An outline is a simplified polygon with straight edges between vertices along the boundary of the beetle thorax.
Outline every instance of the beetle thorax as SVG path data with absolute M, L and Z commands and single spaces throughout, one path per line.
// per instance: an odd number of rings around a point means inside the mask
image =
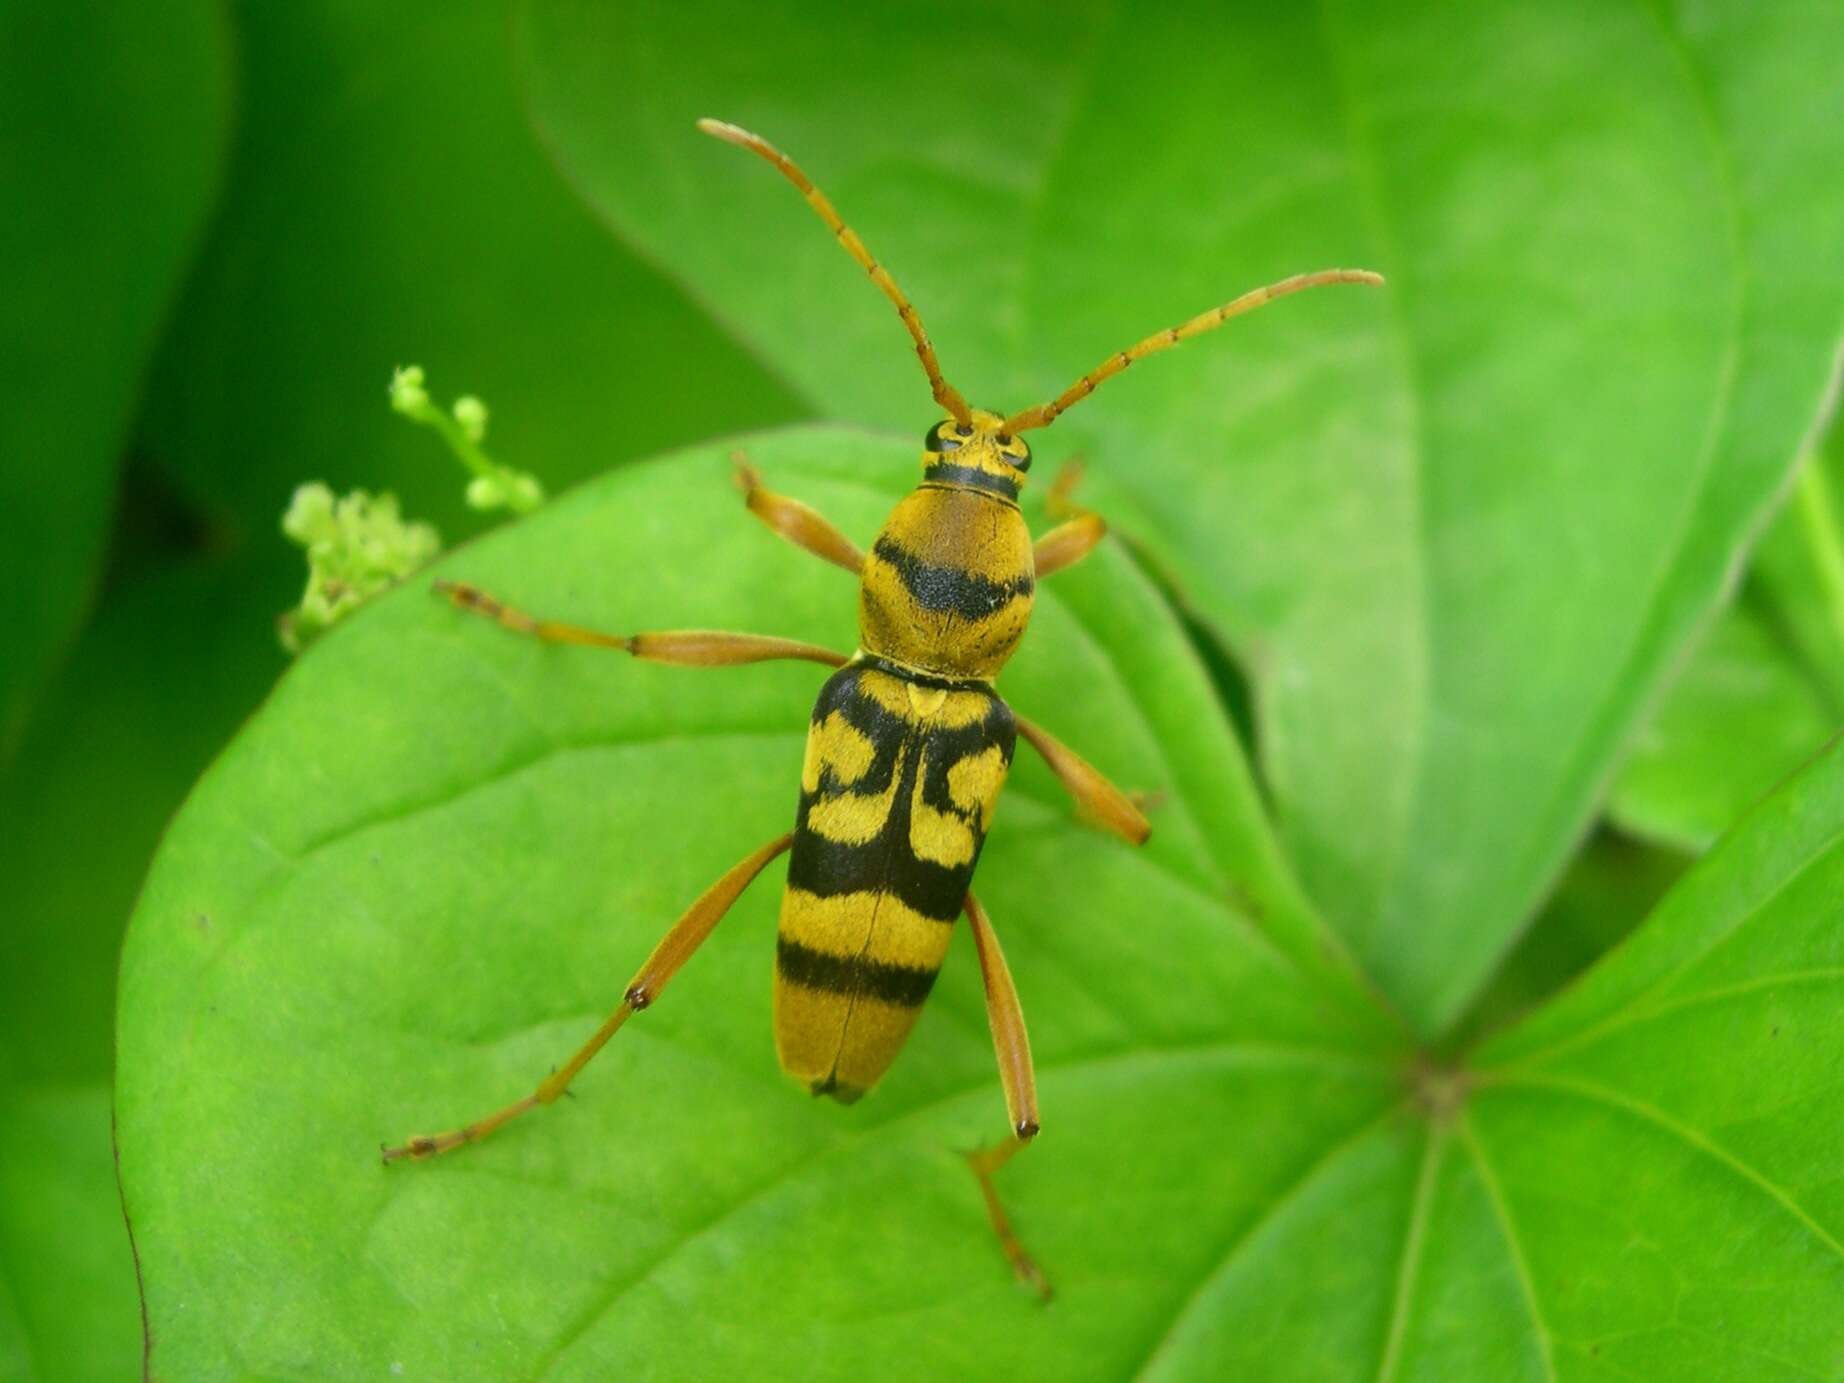
M 898 505 L 876 538 L 863 570 L 860 589 L 860 641 L 864 650 L 917 670 L 949 678 L 992 680 L 1015 649 L 1029 621 L 1035 586 L 1033 551 L 1029 531 L 1015 504 L 978 486 L 925 481 Z

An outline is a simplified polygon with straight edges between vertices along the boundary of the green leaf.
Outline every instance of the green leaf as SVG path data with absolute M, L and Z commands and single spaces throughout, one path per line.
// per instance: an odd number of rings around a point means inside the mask
M 163 550 L 111 590 L 21 752 L 21 766 L 0 782 L 0 860 L 28 924 L 0 932 L 0 950 L 32 1002 L 0 1005 L 39 1073 L 98 1078 L 109 1068 L 114 960 L 120 933 L 162 829 L 189 785 L 284 667 L 272 620 L 300 597 L 305 571 L 275 524 L 297 483 L 316 475 L 363 485 L 390 483 L 463 533 L 479 525 L 438 442 L 388 410 L 390 369 L 414 352 L 447 361 L 456 373 L 434 376 L 444 399 L 493 380 L 494 446 L 555 481 L 590 473 L 659 445 L 780 416 L 791 406 L 759 366 L 720 339 L 698 309 L 604 235 L 541 155 L 510 84 L 502 5 L 377 6 L 329 3 L 243 7 L 244 122 L 221 216 L 166 347 L 143 429 L 147 453 L 194 482 L 190 497 L 131 495 L 163 527 L 203 530 L 179 561 Z M 65 1042 L 24 1041 L 53 1019 Z
M 317 4 L 244 4 L 238 16 L 249 99 L 221 213 L 159 362 L 145 427 L 151 452 L 187 482 L 199 503 L 265 545 L 296 484 L 320 479 L 338 490 L 389 490 L 452 542 L 492 522 L 471 508 L 438 441 L 389 411 L 386 394 L 395 367 L 420 362 L 445 403 L 474 394 L 493 405 L 493 458 L 557 489 L 618 462 L 724 430 L 782 422 L 802 412 L 786 390 L 655 270 L 613 242 L 548 161 L 525 118 L 512 77 L 504 0 L 418 0 L 382 6 L 359 0 L 317 0 Z
M 1635 936 L 1560 1000 L 1476 1052 L 1466 1073 L 1423 1076 L 1416 1093 L 1430 1120 L 1395 1116 L 1330 1147 L 1229 1253 L 1152 1355 L 1151 1377 L 1612 1378 L 1778 1378 L 1834 1376 L 1844 1365 L 1844 1205 L 1835 1160 L 1844 1037 L 1835 995 L 1844 969 L 1844 751 L 1834 751 L 1760 809 L 1674 890 Z
M 1751 805 L 1814 754 L 1831 738 L 1838 721 L 1808 672 L 1792 658 L 1757 601 L 1749 600 L 1724 613 L 1699 647 L 1632 748 L 1609 803 L 1610 816 L 1625 829 L 1694 853 L 1706 848 Z
M 172 807 L 272 679 L 280 660 L 264 585 L 238 564 L 215 560 L 151 572 L 113 588 L 53 679 L 0 783 L 0 878 L 6 879 L 6 925 L 0 928 L 0 1322 L 0 1378 L 111 1382 L 134 1375 L 142 1348 L 141 1320 L 111 1153 L 110 1080 L 114 1063 L 114 982 L 123 925 Z M 17 1298 L 18 1349 L 9 1354 L 6 1297 Z
M 1471 1147 L 1490 1158 L 1512 1259 L 1555 1358 L 1573 1371 L 1596 1362 L 1611 1376 L 1829 1376 L 1844 1368 L 1844 1210 L 1835 1154 L 1844 1039 L 1836 1005 L 1844 954 L 1844 750 L 1834 749 L 1741 823 L 1671 894 L 1637 935 L 1560 1001 L 1479 1052 L 1482 1085 L 1463 1131 Z M 1608 1329 L 1615 1314 L 1624 1317 L 1618 1339 Z
M 1836 721 L 1844 718 L 1844 429 L 1834 420 L 1827 444 L 1810 455 L 1801 467 L 1782 512 L 1767 531 L 1753 556 L 1750 578 L 1791 658 L 1808 676 Z
M 735 858 L 786 827 L 817 670 L 802 664 L 700 673 L 528 642 L 430 597 L 425 578 L 374 601 L 312 646 L 198 789 L 170 831 L 131 926 L 122 968 L 118 1107 L 126 1204 L 141 1250 L 157 1375 L 338 1375 L 402 1362 L 407 1376 L 509 1376 L 542 1367 L 606 1374 L 648 1341 L 684 1338 L 660 1367 L 762 1376 L 791 1348 L 845 1365 L 871 1330 L 917 1370 L 991 1367 L 994 1341 L 1017 1368 L 1126 1367 L 1235 1234 L 1308 1162 L 1398 1101 L 1392 1026 L 1356 984 L 1289 881 L 1208 680 L 1156 593 L 1112 545 L 1046 586 L 1006 695 L 1126 785 L 1162 793 L 1152 845 L 1138 853 L 1081 825 L 1049 772 L 1022 751 L 981 867 L 981 885 L 1030 1012 L 1048 1132 L 1006 1181 L 1017 1215 L 1064 1292 L 1050 1316 L 1013 1288 L 956 1150 L 1005 1128 L 974 958 L 961 936 L 909 1049 L 875 1098 L 851 1109 L 808 1099 L 776 1073 L 767 1017 L 777 870 L 744 900 L 677 982 L 578 1082 L 577 1098 L 453 1160 L 383 1169 L 379 1141 L 477 1114 L 526 1088 L 584 1036 L 673 916 Z M 531 608 L 613 629 L 689 625 L 751 629 L 850 646 L 850 581 L 779 542 L 740 510 L 722 443 L 595 481 L 437 564 Z M 745 442 L 764 475 L 865 538 L 915 475 L 914 444 L 809 429 Z M 738 1261 L 720 1332 L 690 1325 L 711 1274 Z M 1104 1188 L 1136 1236 L 1098 1236 L 1076 1208 Z
M 57 1088 L 107 1080 L 113 1064 L 114 977 L 122 930 L 161 833 L 181 797 L 284 664 L 262 584 L 236 563 L 202 561 L 158 571 L 112 593 L 53 682 L 14 762 L 0 780 L 0 876 L 7 880 L 8 923 L 0 937 L 0 1059 L 25 1082 Z
M 0 522 L 0 763 L 10 752 L 34 696 L 81 617 L 102 557 L 118 463 L 158 324 L 181 275 L 216 183 L 230 111 L 229 51 L 220 7 L 212 0 L 101 7 L 26 0 L 0 9 L 0 192 L 7 210 L 0 224 Z
M 1825 6 L 1390 6 L 1117 13 L 1103 6 L 982 8 L 972 49 L 962 21 L 927 8 L 756 14 L 528 0 L 521 29 L 533 112 L 561 161 L 624 237 L 675 272 L 825 412 L 918 432 L 932 414 L 898 326 L 777 176 L 732 148 L 688 148 L 693 117 L 713 114 L 756 127 L 799 157 L 917 302 L 950 375 L 977 403 L 1023 408 L 1145 333 L 1282 274 L 1344 263 L 1386 270 L 1391 287 L 1296 298 L 1113 382 L 1039 441 L 1040 456 L 1088 455 L 1094 503 L 1145 541 L 1253 668 L 1265 774 L 1305 882 L 1417 1029 L 1439 1031 L 1467 1005 L 1566 862 L 1642 709 L 1714 603 L 1820 404 L 1844 303 L 1844 183 L 1811 172 L 1844 164 L 1844 37 Z
M 862 1374 L 868 1359 L 887 1377 L 1766 1377 L 1844 1367 L 1844 1204 L 1833 1168 L 1844 1041 L 1831 991 L 1844 970 L 1844 751 L 1834 752 L 1762 807 L 1679 884 L 1638 932 L 1575 987 L 1453 1070 L 1410 1060 L 1290 885 L 1210 682 L 1157 593 L 1112 544 L 1048 584 L 1005 693 L 1126 785 L 1164 792 L 1151 845 L 1136 853 L 1079 825 L 1047 771 L 1022 751 L 979 874 L 1032 1022 L 1046 1133 L 1001 1179 L 1016 1220 L 1060 1289 L 1048 1309 L 1012 1284 L 954 1151 L 996 1136 L 1004 1120 L 973 955 L 961 936 L 911 1043 L 875 1098 L 849 1109 L 809 1100 L 776 1073 L 768 1031 L 768 970 L 778 871 L 747 895 L 662 1001 L 628 1026 L 558 1106 L 434 1164 L 380 1168 L 377 1142 L 474 1116 L 521 1093 L 587 1034 L 669 920 L 721 870 L 786 824 L 815 669 L 791 664 L 701 673 L 532 643 L 429 597 L 424 578 L 369 605 L 310 649 L 195 793 L 167 836 L 123 955 L 119 1105 L 124 1195 L 141 1253 L 156 1376 L 336 1377 L 401 1364 L 406 1376 L 686 1377 Z M 536 610 L 613 629 L 706 625 L 848 641 L 850 583 L 759 529 L 737 510 L 722 443 L 607 476 L 438 564 Z M 752 462 L 862 539 L 914 473 L 913 444 L 809 428 L 745 440 Z M 688 534 L 723 547 L 723 562 L 686 561 Z
M 133 1271 L 121 1219 L 109 1139 L 109 1037 L 115 945 L 133 878 L 109 915 L 50 919 L 38 909 L 52 876 L 120 825 L 106 792 L 46 854 L 21 867 L 15 848 L 45 825 L 46 797 L 14 795 L 43 725 L 62 716 L 54 694 L 69 674 L 58 667 L 98 583 L 122 457 L 158 328 L 188 262 L 217 184 L 231 114 L 231 55 L 221 7 L 211 0 L 120 6 L 24 2 L 0 7 L 0 373 L 0 822 L 0 877 L 7 879 L 0 948 L 0 1338 L 0 1377 L 54 1380 L 131 1377 L 141 1350 Z M 122 667 L 110 675 L 125 694 Z
M 1481 1035 L 1511 1024 L 1585 971 L 1637 927 L 1692 862 L 1686 855 L 1644 839 L 1635 839 L 1602 826 L 1585 843 L 1554 892 L 1457 1029 L 1449 1050 L 1462 1050 L 1476 1043 Z
M 1795 766 L 1816 754 L 1844 722 L 1844 520 L 1837 495 L 1844 468 L 1844 440 L 1834 434 L 1829 451 L 1816 450 L 1802 462 L 1788 499 L 1756 548 L 1742 597 L 1701 641 L 1633 746 L 1610 800 L 1610 813 L 1628 830 L 1685 848 L 1701 849 Z

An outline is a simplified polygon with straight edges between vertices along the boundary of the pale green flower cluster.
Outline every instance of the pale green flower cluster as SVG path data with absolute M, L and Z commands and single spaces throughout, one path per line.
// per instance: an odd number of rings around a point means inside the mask
M 440 538 L 431 524 L 403 520 L 396 496 L 357 490 L 340 499 L 326 484 L 315 482 L 298 487 L 282 522 L 283 533 L 307 550 L 310 577 L 301 604 L 277 620 L 282 643 L 292 654 L 360 604 L 430 560 L 441 548 Z M 529 512 L 546 497 L 535 476 L 495 462 L 481 450 L 490 417 L 486 405 L 474 395 L 459 397 L 447 412 L 430 400 L 423 369 L 413 365 L 395 370 L 389 389 L 391 406 L 400 414 L 434 429 L 471 474 L 465 495 L 468 506 L 485 512 L 501 507 L 516 513 Z
M 339 498 L 324 483 L 315 482 L 298 487 L 282 522 L 283 533 L 306 550 L 310 572 L 301 605 L 280 617 L 278 625 L 283 645 L 293 654 L 352 609 L 429 561 L 441 548 L 439 535 L 430 523 L 403 521 L 396 496 L 386 493 L 374 496 L 361 489 Z

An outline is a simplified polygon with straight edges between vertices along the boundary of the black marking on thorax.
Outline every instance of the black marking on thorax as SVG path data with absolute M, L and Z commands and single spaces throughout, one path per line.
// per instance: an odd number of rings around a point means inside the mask
M 961 567 L 928 563 L 898 544 L 890 535 L 879 536 L 873 548 L 874 554 L 894 568 L 910 597 L 926 610 L 954 615 L 969 622 L 984 620 L 1016 598 L 1034 594 L 1035 576 L 1028 572 L 1000 582 Z

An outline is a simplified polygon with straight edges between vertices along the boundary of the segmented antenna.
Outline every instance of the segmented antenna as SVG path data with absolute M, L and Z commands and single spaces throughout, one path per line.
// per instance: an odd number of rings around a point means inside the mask
M 763 138 L 731 123 L 705 118 L 697 121 L 697 128 L 711 136 L 752 151 L 777 168 L 799 190 L 808 203 L 832 231 L 839 244 L 867 273 L 893 304 L 914 341 L 916 351 L 929 380 L 935 400 L 963 426 L 971 425 L 972 414 L 964 398 L 942 375 L 935 351 L 916 311 L 892 277 L 872 255 L 854 230 L 845 224 L 827 198 L 792 160 Z
M 1231 318 L 1253 310 L 1277 298 L 1314 287 L 1335 284 L 1383 285 L 1383 276 L 1368 270 L 1333 269 L 1293 276 L 1249 292 L 1178 325 L 1155 334 L 1124 351 L 1116 353 L 1050 402 L 1018 413 L 1005 420 L 1004 429 L 1006 434 L 1046 426 L 1076 403 L 1089 396 L 1103 382 L 1145 356 L 1171 348 L 1183 340 L 1211 331 Z

